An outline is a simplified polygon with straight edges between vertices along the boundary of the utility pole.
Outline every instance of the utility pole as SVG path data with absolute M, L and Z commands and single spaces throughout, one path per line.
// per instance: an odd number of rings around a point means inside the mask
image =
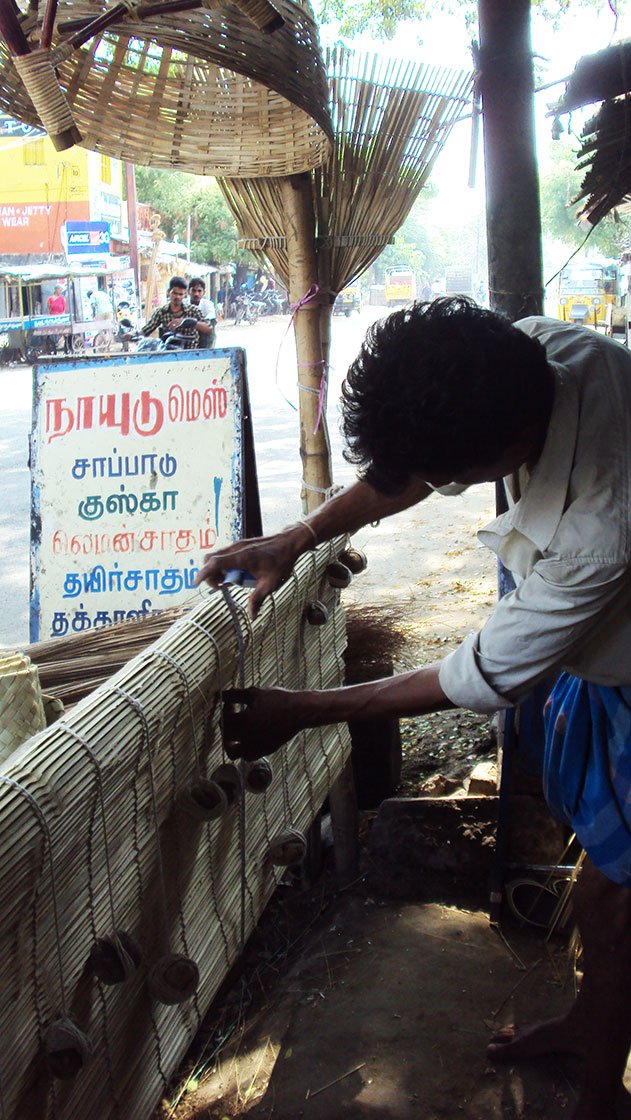
M 512 320 L 543 312 L 543 287 L 539 185 L 535 145 L 534 114 L 534 85 L 530 20 L 531 0 L 478 0 L 480 42 L 478 86 L 482 96 L 486 195 L 486 210 L 490 305 L 493 310 L 503 312 Z
M 137 224 L 137 201 L 135 177 L 135 169 L 132 163 L 124 162 L 129 235 L 130 257 L 130 262 L 134 275 L 135 286 L 139 303 L 141 298 Z
M 512 320 L 543 313 L 543 282 L 538 170 L 536 158 L 534 120 L 534 87 L 530 20 L 531 0 L 478 0 L 480 38 L 478 87 L 482 97 L 486 195 L 487 247 L 490 309 L 506 314 Z M 519 786 L 514 712 L 505 712 L 498 728 L 502 754 L 496 849 L 490 884 L 490 920 L 497 923 L 501 913 L 506 865 L 509 854 L 509 822 L 512 794 Z M 533 721 L 533 712 L 543 710 L 543 696 L 539 703 L 531 697 L 522 702 L 521 711 Z M 496 505 L 498 514 L 508 509 L 503 483 L 496 483 Z M 500 564 L 499 595 L 509 592 L 513 579 Z

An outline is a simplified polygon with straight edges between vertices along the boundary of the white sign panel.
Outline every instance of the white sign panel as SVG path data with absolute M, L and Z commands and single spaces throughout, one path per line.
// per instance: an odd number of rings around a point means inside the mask
M 243 530 L 243 414 L 245 355 L 241 349 L 140 354 L 42 365 L 35 368 L 32 447 L 31 641 L 75 633 L 150 614 L 181 603 L 193 594 L 195 576 L 205 553 L 239 538 Z

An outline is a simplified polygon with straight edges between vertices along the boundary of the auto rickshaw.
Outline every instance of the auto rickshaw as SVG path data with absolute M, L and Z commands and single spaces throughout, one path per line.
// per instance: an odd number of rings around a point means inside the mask
M 30 364 L 41 356 L 53 357 L 59 354 L 102 353 L 110 350 L 118 332 L 117 314 L 114 310 L 118 303 L 125 302 L 126 309 L 131 309 L 133 298 L 129 293 L 128 269 L 120 272 L 86 269 L 80 271 L 46 265 L 5 267 L 0 272 L 0 363 L 19 361 Z M 94 319 L 87 292 L 98 286 L 108 293 L 112 307 L 112 318 Z M 47 298 L 52 295 L 56 286 L 62 287 L 66 308 L 60 313 L 50 314 Z
M 359 284 L 355 283 L 347 286 L 340 291 L 334 303 L 333 310 L 334 315 L 344 315 L 349 318 L 352 312 L 361 310 L 361 290 Z

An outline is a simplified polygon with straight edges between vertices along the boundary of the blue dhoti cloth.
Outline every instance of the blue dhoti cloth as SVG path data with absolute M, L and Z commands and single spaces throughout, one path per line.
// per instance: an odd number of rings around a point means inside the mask
M 544 795 L 553 815 L 570 825 L 593 863 L 607 877 L 620 885 L 631 886 L 631 687 L 609 687 L 596 685 L 564 673 L 559 678 L 544 709 L 546 736 L 544 762 Z

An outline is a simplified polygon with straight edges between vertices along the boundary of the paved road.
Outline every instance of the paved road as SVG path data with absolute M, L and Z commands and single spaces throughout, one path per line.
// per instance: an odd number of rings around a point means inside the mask
M 289 319 L 260 320 L 255 326 L 225 324 L 219 331 L 218 344 L 222 346 L 243 346 L 246 350 L 264 525 L 269 531 L 280 527 L 301 514 L 299 500 L 301 467 L 299 455 L 297 414 L 288 402 L 297 403 L 295 354 L 293 332 L 288 331 Z M 30 487 L 28 465 L 28 436 L 31 424 L 31 371 L 25 366 L 0 368 L 0 454 L 3 471 L 3 500 L 0 509 L 0 545 L 2 560 L 0 571 L 0 646 L 20 645 L 28 641 Z M 328 414 L 337 482 L 351 481 L 353 472 L 342 460 L 337 409 L 340 384 L 348 364 L 354 356 L 369 323 L 384 312 L 380 309 L 367 308 L 350 318 L 336 317 L 333 321 L 332 367 Z

